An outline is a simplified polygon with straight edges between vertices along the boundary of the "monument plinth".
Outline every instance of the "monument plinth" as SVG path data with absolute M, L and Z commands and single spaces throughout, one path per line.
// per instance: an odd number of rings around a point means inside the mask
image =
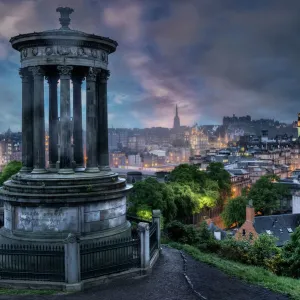
M 10 39 L 12 47 L 21 53 L 22 101 L 22 170 L 4 184 L 0 194 L 0 198 L 4 203 L 4 226 L 0 231 L 1 239 L 6 242 L 62 243 L 69 233 L 75 234 L 83 241 L 129 237 L 131 233 L 131 225 L 126 219 L 126 195 L 131 186 L 109 169 L 107 114 L 107 81 L 110 74 L 108 68 L 108 55 L 116 50 L 117 42 L 105 37 L 70 29 L 70 15 L 74 9 L 61 7 L 57 9 L 60 14 L 61 29 L 19 35 Z M 49 124 L 49 168 L 46 167 L 45 152 L 45 127 L 44 82 L 46 78 L 49 84 Z M 86 166 L 83 152 L 82 103 L 81 87 L 83 80 L 86 80 L 86 149 L 87 157 Z M 71 80 L 73 84 L 73 105 L 71 105 Z M 58 96 L 58 82 L 60 82 L 60 93 Z

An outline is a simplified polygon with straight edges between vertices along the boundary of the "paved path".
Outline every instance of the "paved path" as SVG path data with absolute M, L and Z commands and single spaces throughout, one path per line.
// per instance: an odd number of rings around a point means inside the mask
M 74 294 L 50 296 L 0 296 L 0 300 L 93 300 L 134 300 L 138 299 L 143 300 L 197 300 L 201 299 L 214 300 L 228 300 L 226 299 L 243 300 L 255 299 L 264 300 L 285 300 L 289 298 L 273 293 L 265 289 L 256 286 L 252 286 L 237 279 L 232 278 L 213 267 L 207 265 L 196 261 L 186 255 L 186 274 L 193 284 L 194 292 L 183 273 L 184 269 L 184 261 L 179 251 L 174 249 L 164 247 L 160 258 L 156 264 L 150 276 L 137 279 L 131 279 L 112 283 L 99 287 L 92 288 L 87 291 Z

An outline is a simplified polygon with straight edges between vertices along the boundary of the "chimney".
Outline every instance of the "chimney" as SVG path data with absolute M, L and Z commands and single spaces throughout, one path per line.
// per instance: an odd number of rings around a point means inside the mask
M 252 204 L 252 200 L 249 200 L 249 203 L 246 208 L 246 221 L 253 223 L 254 222 L 255 212 L 254 208 Z

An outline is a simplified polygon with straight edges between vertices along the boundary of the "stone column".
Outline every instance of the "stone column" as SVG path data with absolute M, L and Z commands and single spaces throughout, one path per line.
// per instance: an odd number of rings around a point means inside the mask
M 140 236 L 140 241 L 141 261 L 141 268 L 145 270 L 146 272 L 150 265 L 150 248 L 149 229 L 149 224 L 144 222 L 140 222 L 139 224 L 138 222 L 138 229 Z
M 56 164 L 59 159 L 58 156 L 58 105 L 57 88 L 58 80 L 59 78 L 57 74 L 49 74 L 47 78 L 49 85 L 49 167 L 52 169 L 56 169 Z
M 45 131 L 44 108 L 44 74 L 43 69 L 39 66 L 29 68 L 33 75 L 33 91 L 34 89 L 33 98 L 33 158 L 34 168 L 32 172 L 33 174 L 45 173 L 47 172 L 45 168 Z
M 160 210 L 154 210 L 153 209 L 152 214 L 153 223 L 156 224 L 157 228 L 157 235 L 156 237 L 157 239 L 158 248 L 160 251 L 161 247 L 161 215 L 162 215 Z
M 98 77 L 97 83 L 98 103 L 97 107 L 98 111 L 98 135 L 97 139 L 98 147 L 98 161 L 99 167 L 101 171 L 110 171 L 109 164 L 108 140 L 108 122 L 107 99 L 107 81 L 109 77 L 110 73 L 108 70 L 104 70 L 102 69 Z
M 64 242 L 65 254 L 65 282 L 68 283 L 66 287 L 68 291 L 77 291 L 81 290 L 80 278 L 81 273 L 80 268 L 80 247 L 78 237 L 77 237 L 73 234 L 70 233 Z
M 74 74 L 72 77 L 73 85 L 73 132 L 74 154 L 74 160 L 76 163 L 76 167 L 75 171 L 82 171 L 84 167 L 83 143 L 82 116 L 82 107 L 81 88 L 82 82 L 84 78 L 84 77 L 78 74 Z
M 66 174 L 70 174 L 74 173 L 72 166 L 72 161 L 71 128 L 71 121 L 70 114 L 71 110 L 70 99 L 70 86 L 71 72 L 73 68 L 72 66 L 57 66 L 60 77 L 60 138 L 60 168 L 59 173 Z
M 33 130 L 33 80 L 32 76 L 27 68 L 22 68 L 19 73 L 22 79 L 22 167 L 20 171 L 26 173 L 31 172 L 33 168 L 33 134 L 32 136 Z
M 90 67 L 86 79 L 86 98 L 87 96 L 86 103 L 86 136 L 87 158 L 87 163 L 86 172 L 99 172 L 97 154 L 97 139 L 98 123 L 97 116 L 96 89 L 96 85 L 97 69 Z

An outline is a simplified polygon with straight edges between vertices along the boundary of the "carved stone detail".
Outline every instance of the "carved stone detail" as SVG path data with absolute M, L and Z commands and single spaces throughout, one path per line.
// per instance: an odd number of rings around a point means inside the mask
M 32 54 L 35 56 L 39 55 L 38 54 L 38 48 L 36 47 L 34 48 L 32 48 Z
M 28 70 L 20 68 L 19 70 L 19 74 L 22 80 L 22 82 L 28 82 L 29 78 L 29 75 Z
M 66 55 L 70 54 L 71 50 L 70 51 L 70 47 L 60 46 L 58 46 L 57 49 L 58 54 L 62 55 Z
M 77 55 L 80 56 L 84 55 L 84 49 L 82 48 L 78 48 L 77 51 Z
M 45 52 L 47 56 L 48 54 L 48 56 L 52 54 L 53 54 L 53 48 L 51 47 L 46 47 Z
M 100 79 L 100 82 L 105 82 L 103 83 L 107 82 L 108 78 L 109 80 L 110 75 L 110 71 L 108 70 L 101 69 L 101 71 L 99 75 Z
M 71 71 L 72 73 L 73 67 L 71 66 L 57 66 L 57 68 L 61 77 L 62 75 L 66 76 L 71 76 Z
M 23 58 L 26 58 L 28 54 L 28 50 L 26 48 L 22 50 L 22 54 Z
M 107 53 L 103 52 L 101 54 L 101 59 L 103 62 L 107 62 L 108 60 L 108 58 Z
M 96 81 L 97 76 L 98 72 L 98 70 L 96 68 L 90 67 L 88 73 L 86 77 L 87 81 L 89 80 L 90 81 Z
M 33 67 L 30 67 L 29 69 L 30 73 L 31 71 L 34 77 L 37 76 L 44 76 L 44 70 L 41 68 L 43 67 L 37 66 Z
M 95 59 L 97 56 L 97 52 L 94 48 L 92 51 L 92 55 Z

